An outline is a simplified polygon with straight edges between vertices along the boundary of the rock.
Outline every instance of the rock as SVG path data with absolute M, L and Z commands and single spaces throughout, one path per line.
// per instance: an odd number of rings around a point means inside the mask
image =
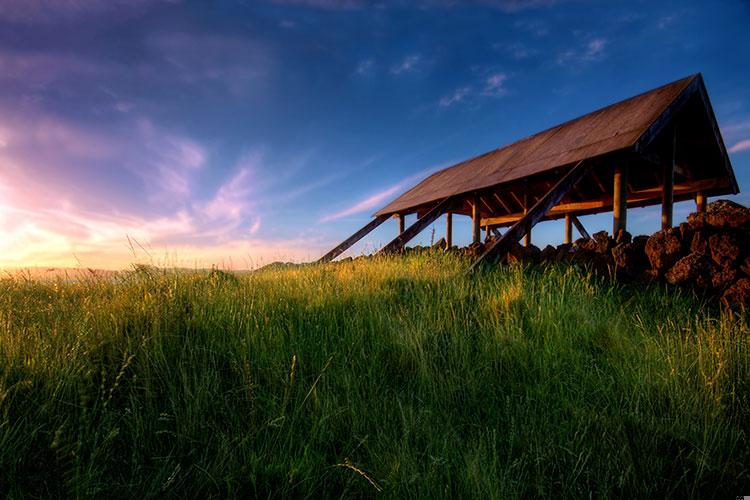
M 669 270 L 665 276 L 666 281 L 673 285 L 685 285 L 694 283 L 699 276 L 703 277 L 707 276 L 710 269 L 706 257 L 695 253 L 691 253 L 677 261 Z
M 609 237 L 607 231 L 600 231 L 593 234 L 592 239 L 594 244 L 592 249 L 596 252 L 600 254 L 607 254 L 613 246 L 613 241 Z
M 720 266 L 730 265 L 736 262 L 741 253 L 739 238 L 733 233 L 723 232 L 710 236 L 708 242 L 711 258 Z
M 693 213 L 688 216 L 688 221 L 695 229 L 699 229 L 709 226 L 716 228 L 738 228 L 750 225 L 750 209 L 729 200 L 718 200 L 707 205 L 705 212 L 701 213 L 697 212 Z
M 555 257 L 555 262 L 561 262 L 567 260 L 570 256 L 571 251 L 573 247 L 573 245 L 569 243 L 565 243 L 558 246 Z
M 744 309 L 750 302 L 750 279 L 746 278 L 741 278 L 726 289 L 721 298 L 722 302 L 728 307 L 734 307 Z
M 481 241 L 476 243 L 473 243 L 468 246 L 464 248 L 464 255 L 468 256 L 472 258 L 476 258 L 480 256 L 484 251 L 484 245 Z
M 643 254 L 645 259 L 645 248 L 649 238 L 649 236 L 644 235 L 640 235 L 633 238 L 631 242 L 635 251 Z
M 538 262 L 540 258 L 541 250 L 536 246 L 531 243 L 528 247 L 524 247 L 524 258 L 532 262 Z
M 435 249 L 441 250 L 446 248 L 446 242 L 445 238 L 442 238 L 432 245 L 432 248 Z
M 699 254 L 704 255 L 708 255 L 708 239 L 706 233 L 702 231 L 696 231 L 693 235 L 691 242 L 690 248 L 690 252 Z
M 750 256 L 746 256 L 740 265 L 740 271 L 749 276 L 750 276 Z
M 653 234 L 648 240 L 645 246 L 645 252 L 653 269 L 658 271 L 662 271 L 671 268 L 680 257 L 682 246 L 679 236 L 679 229 L 675 228 L 668 229 L 659 231 Z
M 579 248 L 586 244 L 590 241 L 590 239 L 581 237 L 581 238 L 576 239 L 573 243 L 573 247 Z
M 551 245 L 547 245 L 544 249 L 542 249 L 539 256 L 541 260 L 547 262 L 551 262 L 555 261 L 555 258 L 557 254 L 557 248 Z
M 518 264 L 522 262 L 525 256 L 525 248 L 519 243 L 515 242 L 510 248 L 506 254 L 505 259 L 508 264 Z
M 711 277 L 711 286 L 716 289 L 724 289 L 728 285 L 736 280 L 738 274 L 737 270 L 730 266 L 725 266 L 721 267 L 713 265 L 710 273 Z
M 678 227 L 680 235 L 680 240 L 683 245 L 683 251 L 689 252 L 689 248 L 692 241 L 693 236 L 694 232 L 693 228 L 687 223 L 682 222 Z
M 632 235 L 628 232 L 622 229 L 619 229 L 614 239 L 616 244 L 630 243 L 632 240 Z

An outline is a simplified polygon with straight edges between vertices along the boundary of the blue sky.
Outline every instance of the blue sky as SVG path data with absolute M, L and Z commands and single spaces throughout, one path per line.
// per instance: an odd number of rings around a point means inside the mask
M 0 266 L 77 266 L 117 268 L 142 259 L 171 264 L 244 268 L 275 260 L 313 260 L 368 221 L 373 212 L 431 172 L 651 88 L 702 71 L 741 187 L 740 201 L 750 202 L 750 95 L 750 3 L 745 1 L 687 2 L 613 2 L 534 0 L 449 1 L 281 0 L 198 2 L 144 0 L 4 0 L 0 5 Z M 659 226 L 658 208 L 631 210 L 629 226 L 634 233 L 654 232 Z M 351 250 L 356 254 L 389 241 L 397 231 L 396 221 L 384 225 Z M 534 230 L 535 244 L 561 241 L 561 223 L 543 223 Z M 589 231 L 611 228 L 611 216 L 583 217 Z M 456 242 L 465 244 L 470 234 L 468 222 L 456 217 Z M 676 218 L 683 218 L 693 208 L 686 202 L 675 207 Z M 443 235 L 443 219 L 435 224 L 435 240 Z M 433 233 L 428 229 L 417 242 L 428 242 Z

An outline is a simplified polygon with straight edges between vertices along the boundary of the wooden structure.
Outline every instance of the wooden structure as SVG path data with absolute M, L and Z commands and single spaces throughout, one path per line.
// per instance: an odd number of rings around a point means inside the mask
M 738 193 L 739 189 L 701 75 L 696 74 L 606 107 L 503 147 L 434 173 L 377 212 L 374 220 L 319 260 L 330 261 L 388 218 L 399 217 L 399 235 L 379 251 L 385 253 L 399 251 L 405 244 L 442 215 L 446 214 L 446 240 L 452 245 L 452 220 L 454 215 L 472 216 L 472 242 L 481 242 L 481 230 L 496 235 L 499 228 L 509 228 L 501 236 L 490 239 L 475 265 L 492 259 L 523 238 L 530 244 L 531 228 L 540 221 L 565 218 L 565 240 L 571 242 L 574 224 L 583 237 L 588 237 L 577 216 L 613 211 L 613 233 L 627 228 L 627 208 L 662 205 L 662 228 L 672 226 L 672 206 L 675 201 L 694 199 L 699 210 L 705 208 L 706 197 Z M 404 228 L 404 216 L 417 213 L 417 222 Z

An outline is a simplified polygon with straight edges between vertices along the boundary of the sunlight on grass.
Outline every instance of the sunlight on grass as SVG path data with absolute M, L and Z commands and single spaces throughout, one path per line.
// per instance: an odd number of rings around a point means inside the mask
M 268 269 L 249 274 L 172 272 L 144 266 L 114 277 L 40 282 L 19 278 L 0 281 L 0 495 L 126 496 L 352 496 L 505 498 L 544 495 L 578 496 L 592 492 L 601 496 L 734 495 L 747 483 L 750 367 L 746 316 L 726 314 L 681 292 L 658 287 L 622 287 L 572 267 L 509 267 L 478 275 L 466 275 L 469 261 L 438 253 L 392 258 L 360 259 L 339 264 Z

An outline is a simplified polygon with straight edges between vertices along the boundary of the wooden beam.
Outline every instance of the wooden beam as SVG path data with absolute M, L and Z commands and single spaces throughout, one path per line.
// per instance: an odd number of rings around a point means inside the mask
M 574 216 L 570 216 L 572 217 L 572 221 L 575 226 L 581 237 L 588 239 L 592 238 L 591 237 L 590 235 L 578 218 L 578 217 Z
M 591 175 L 593 179 L 602 192 L 606 193 L 607 191 L 605 186 L 599 177 L 594 170 L 591 170 Z
M 500 196 L 496 193 L 493 193 L 493 197 L 496 199 L 506 212 L 511 213 L 512 213 L 511 209 L 507 206 Z
M 528 206 L 529 204 L 528 189 L 524 192 L 523 203 L 523 209 L 524 207 L 523 213 L 525 217 L 528 213 Z M 528 248 L 531 244 L 531 227 L 529 227 L 524 237 L 524 246 Z
M 391 241 L 380 250 L 377 254 L 385 254 L 397 252 L 403 248 L 406 243 L 407 243 L 444 213 L 451 208 L 453 200 L 450 196 L 441 201 L 398 236 Z
M 472 270 L 483 262 L 487 262 L 504 252 L 523 235 L 529 232 L 534 225 L 541 220 L 548 211 L 560 202 L 571 189 L 591 169 L 591 163 L 586 161 L 580 161 L 569 170 L 542 198 L 529 210 L 527 214 L 515 223 L 503 236 L 489 244 L 484 252 L 472 265 Z
M 663 166 L 662 173 L 662 206 L 661 225 L 662 229 L 667 229 L 672 227 L 673 221 L 674 184 L 674 168 L 676 148 L 676 128 L 672 127 L 672 146 L 671 161 L 666 162 Z
M 572 215 L 568 213 L 565 216 L 565 232 L 564 243 L 572 243 Z
M 703 213 L 706 209 L 706 198 L 703 193 L 703 192 L 698 191 L 700 192 L 696 193 L 695 199 L 696 207 L 697 212 Z
M 524 206 L 524 204 L 523 200 L 519 198 L 517 194 L 513 191 L 511 190 L 510 192 L 511 196 L 522 210 Z
M 405 215 L 403 214 L 398 214 L 398 218 L 399 230 L 398 234 L 402 234 L 404 232 L 405 226 Z
M 613 230 L 612 235 L 617 235 L 620 230 L 626 231 L 627 221 L 627 165 L 617 165 L 614 170 L 613 183 Z
M 481 216 L 479 203 L 479 197 L 476 193 L 473 198 L 472 209 L 472 242 L 476 243 L 480 242 L 480 234 L 481 228 L 480 222 Z
M 375 218 L 366 225 L 352 235 L 322 257 L 316 262 L 321 263 L 329 262 L 348 249 L 366 235 L 379 226 L 390 217 L 387 215 L 380 215 Z
M 552 220 L 564 217 L 566 213 L 587 214 L 612 211 L 613 197 L 608 196 L 593 200 L 560 204 L 552 208 L 546 215 L 545 220 Z M 705 193 L 714 189 L 721 189 L 726 187 L 727 181 L 723 179 L 708 179 L 699 181 L 674 185 L 674 197 L 692 199 L 697 192 L 701 191 Z M 662 188 L 660 187 L 628 192 L 627 204 L 630 208 L 652 204 L 657 204 L 661 201 Z M 499 226 L 506 226 L 511 225 L 523 216 L 522 211 L 507 215 L 482 219 L 482 225 Z
M 449 210 L 446 214 L 446 249 L 450 249 L 453 245 L 452 236 L 452 214 Z

